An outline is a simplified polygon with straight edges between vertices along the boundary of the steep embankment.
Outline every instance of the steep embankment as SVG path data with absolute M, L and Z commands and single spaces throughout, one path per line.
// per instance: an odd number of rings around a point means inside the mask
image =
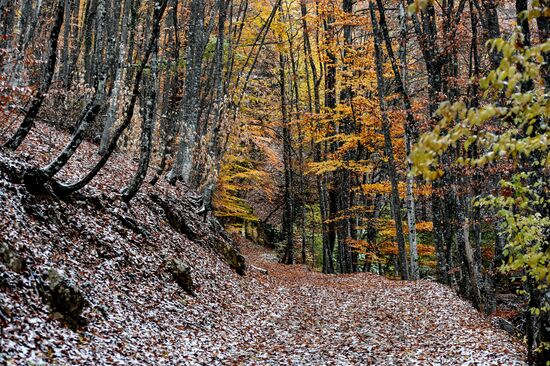
M 432 282 L 402 283 L 369 274 L 327 276 L 309 271 L 303 266 L 284 266 L 277 264 L 273 255 L 266 250 L 242 243 L 242 248 L 250 263 L 268 270 L 268 275 L 252 269 L 243 278 L 227 265 L 229 261 L 240 272 L 237 253 L 230 249 L 230 241 L 216 224 L 194 213 L 198 208 L 192 194 L 162 183 L 153 188 L 146 185 L 129 207 L 119 200 L 117 192 L 131 176 L 135 163 L 122 155 L 116 155 L 96 182 L 81 193 L 64 201 L 47 194 L 31 196 L 18 179 L 29 162 L 44 164 L 55 152 L 50 146 L 61 146 L 66 136 L 41 125 L 54 144 L 43 144 L 44 137 L 33 134 L 18 156 L 0 152 L 0 327 L 0 364 L 31 365 L 205 365 L 225 364 L 294 365 L 453 365 L 466 364 L 523 365 L 523 347 L 482 317 L 467 303 L 461 300 L 448 289 Z M 88 169 L 95 157 L 95 147 L 87 144 L 60 175 L 62 179 L 74 179 L 74 174 Z M 183 290 L 186 283 L 185 270 L 174 276 L 174 267 L 190 266 L 195 289 Z M 67 310 L 54 301 L 52 294 L 71 299 L 78 304 Z M 59 312 L 79 313 L 60 320 Z

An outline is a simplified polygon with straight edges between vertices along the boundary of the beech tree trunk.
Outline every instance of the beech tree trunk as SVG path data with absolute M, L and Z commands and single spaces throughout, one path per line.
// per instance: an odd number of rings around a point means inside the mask
M 56 158 L 46 166 L 40 169 L 39 174 L 40 179 L 43 180 L 50 179 L 62 169 L 74 154 L 84 139 L 84 135 L 87 130 L 89 125 L 95 120 L 101 108 L 102 96 L 94 97 L 92 101 L 86 106 L 82 115 L 77 123 L 77 127 L 72 136 L 70 141 Z
M 47 55 L 47 59 L 44 72 L 38 90 L 29 103 L 30 106 L 26 113 L 22 122 L 15 134 L 5 143 L 5 147 L 11 150 L 16 150 L 21 144 L 33 127 L 37 116 L 41 108 L 52 81 L 55 69 L 57 58 L 57 49 L 59 37 L 64 18 L 64 12 L 65 0 L 59 0 L 56 10 L 54 23 L 49 38 L 49 49 Z
M 202 72 L 204 53 L 214 22 L 212 21 L 205 27 L 205 0 L 191 0 L 189 19 L 188 26 L 186 55 L 187 63 L 187 72 L 185 82 L 184 98 L 181 109 L 182 133 L 179 144 L 179 147 L 174 165 L 168 175 L 168 181 L 173 185 L 178 179 L 188 184 L 193 162 L 193 152 L 195 145 L 200 105 L 200 79 Z
M 401 215 L 401 205 L 398 188 L 398 179 L 390 131 L 390 123 L 388 119 L 386 111 L 385 92 L 385 86 L 383 74 L 381 44 L 382 35 L 379 30 L 374 10 L 374 6 L 371 1 L 369 4 L 374 36 L 375 57 L 378 89 L 378 97 L 380 106 L 382 122 L 382 128 L 385 143 L 384 148 L 385 154 L 388 160 L 387 167 L 391 185 L 391 192 L 392 214 L 394 219 L 398 249 L 398 263 L 400 275 L 403 280 L 409 280 L 405 241 L 403 231 Z
M 40 14 L 44 12 L 42 8 L 43 2 L 42 0 L 37 0 L 36 3 L 32 0 L 27 0 L 22 2 L 21 7 L 18 9 L 20 13 L 19 18 L 19 23 L 18 27 L 19 37 L 17 41 L 17 49 L 13 49 L 14 53 L 12 55 L 12 65 L 7 65 L 10 70 L 6 69 L 11 85 L 16 87 L 22 85 L 23 80 L 22 80 L 24 68 L 25 54 L 34 36 L 36 28 L 40 21 Z
M 131 122 L 135 106 L 139 92 L 143 73 L 147 65 L 149 59 L 153 51 L 157 47 L 160 33 L 160 25 L 168 0 L 155 0 L 153 19 L 153 25 L 150 37 L 139 67 L 137 70 L 129 103 L 126 108 L 123 122 L 116 130 L 107 148 L 106 152 L 102 155 L 100 159 L 88 174 L 80 180 L 74 183 L 68 184 L 57 183 L 53 187 L 61 194 L 68 194 L 81 189 L 89 183 L 105 165 L 117 146 L 117 142 Z
M 158 62 L 157 58 L 158 48 L 158 42 L 155 43 L 152 55 L 151 75 L 145 89 L 144 93 L 146 94 L 142 101 L 142 128 L 141 137 L 140 156 L 138 168 L 132 179 L 126 188 L 122 191 L 122 197 L 124 201 L 129 202 L 135 196 L 146 177 L 149 165 L 152 147 L 152 134 L 154 129 L 156 118 L 156 110 L 158 87 Z
M 99 154 L 101 155 L 105 154 L 110 137 L 110 133 L 115 123 L 120 96 L 122 89 L 122 85 L 124 78 L 123 74 L 125 69 L 124 64 L 126 54 L 128 34 L 128 25 L 131 6 L 131 0 L 124 0 L 122 23 L 120 35 L 118 54 L 118 58 L 116 62 L 116 66 L 115 77 L 113 83 L 113 87 L 106 116 L 104 127 L 102 133 L 99 150 Z
M 165 83 L 164 87 L 169 95 L 163 115 L 167 115 L 164 119 L 164 123 L 161 127 L 161 147 L 160 156 L 161 160 L 155 175 L 149 184 L 155 185 L 160 177 L 164 172 L 166 168 L 166 164 L 167 160 L 172 153 L 172 147 L 177 131 L 177 119 L 178 115 L 177 110 L 173 108 L 179 105 L 181 101 L 179 94 L 181 87 L 181 80 L 179 70 L 179 63 L 180 43 L 178 35 L 178 13 L 177 11 L 179 0 L 174 0 L 173 6 L 167 20 L 167 26 L 172 27 L 173 31 L 168 36 L 167 43 L 171 50 L 171 58 L 166 78 L 171 82 Z

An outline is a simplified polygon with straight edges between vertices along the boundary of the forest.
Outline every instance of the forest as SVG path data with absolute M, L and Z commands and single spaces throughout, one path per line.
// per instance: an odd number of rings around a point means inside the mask
M 0 365 L 28 365 L 550 365 L 550 0 L 0 0 Z

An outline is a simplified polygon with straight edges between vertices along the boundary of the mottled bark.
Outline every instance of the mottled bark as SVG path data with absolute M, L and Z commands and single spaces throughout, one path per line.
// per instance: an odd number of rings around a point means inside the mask
M 145 86 L 144 92 L 146 95 L 142 100 L 142 129 L 141 136 L 140 157 L 137 170 L 129 184 L 122 192 L 122 197 L 124 201 L 129 202 L 135 195 L 138 191 L 146 177 L 149 165 L 152 147 L 152 134 L 154 129 L 156 118 L 156 110 L 158 87 L 158 62 L 157 58 L 158 48 L 158 41 L 154 47 L 151 64 L 151 76 L 149 82 Z
M 86 4 L 85 26 L 84 31 L 84 67 L 85 73 L 84 78 L 86 83 L 93 86 L 93 72 L 94 68 L 93 65 L 94 61 L 93 56 L 94 54 L 93 49 L 94 43 L 93 43 L 96 26 L 95 27 L 96 21 L 98 4 L 98 0 L 88 0 Z
M 180 44 L 178 34 L 178 14 L 177 9 L 179 0 L 175 0 L 167 20 L 167 27 L 171 27 L 173 31 L 169 33 L 167 43 L 170 50 L 171 59 L 170 59 L 166 77 L 167 82 L 164 83 L 165 95 L 164 108 L 161 129 L 161 134 L 160 163 L 156 170 L 155 176 L 151 179 L 150 184 L 155 185 L 165 171 L 167 161 L 172 153 L 172 147 L 177 128 L 177 119 L 178 115 L 177 108 L 181 100 L 180 93 L 181 85 L 181 80 L 179 70 L 179 60 Z
M 210 139 L 208 143 L 208 153 L 213 164 L 207 177 L 201 176 L 200 184 L 205 186 L 202 193 L 204 207 L 206 210 L 210 210 L 212 205 L 212 199 L 220 169 L 224 147 L 220 137 L 220 132 L 226 107 L 224 84 L 224 75 L 223 71 L 224 61 L 225 27 L 227 12 L 230 0 L 217 0 L 217 5 L 219 9 L 217 36 L 214 61 L 214 65 L 213 80 L 215 84 L 215 97 L 212 104 L 214 108 L 214 113 L 211 125 L 209 126 L 210 134 Z
M 74 183 L 66 184 L 57 183 L 53 187 L 61 194 L 67 194 L 81 189 L 89 183 L 105 165 L 116 147 L 118 141 L 131 122 L 135 106 L 139 93 L 142 77 L 148 61 L 153 51 L 158 44 L 161 20 L 165 10 L 168 0 L 156 0 L 153 17 L 153 25 L 146 49 L 135 77 L 130 100 L 126 108 L 124 115 L 124 119 L 121 124 L 116 130 L 107 148 L 106 152 L 102 155 L 100 159 L 88 174 L 80 180 Z
M 68 68 L 70 63 L 69 60 L 70 31 L 71 29 L 71 0 L 65 0 L 65 15 L 63 34 L 62 64 L 60 75 L 63 81 L 63 85 L 66 89 L 68 85 L 68 76 L 69 70 Z
M 23 84 L 23 80 L 22 80 L 25 63 L 24 61 L 26 52 L 32 41 L 36 28 L 40 21 L 40 15 L 43 11 L 42 10 L 43 0 L 37 0 L 35 4 L 33 0 L 27 0 L 22 3 L 20 10 L 18 9 L 20 13 L 18 28 L 19 38 L 17 41 L 17 49 L 14 49 L 12 55 L 13 59 L 8 66 L 9 70 L 5 70 L 9 75 L 8 79 L 13 86 L 16 87 Z
M 116 64 L 115 78 L 114 78 L 112 91 L 107 112 L 104 126 L 100 142 L 99 153 L 101 155 L 105 154 L 110 138 L 110 133 L 115 123 L 120 96 L 122 89 L 122 85 L 124 78 L 123 74 L 125 69 L 124 64 L 126 54 L 128 34 L 128 26 L 130 11 L 131 0 L 124 0 L 122 23 L 120 34 L 118 57 Z
M 5 147 L 11 150 L 16 150 L 20 145 L 33 127 L 37 117 L 51 84 L 57 60 L 57 51 L 58 41 L 64 18 L 64 0 L 60 0 L 57 5 L 54 23 L 49 38 L 49 47 L 44 74 L 41 79 L 39 89 L 32 98 L 29 104 L 30 105 L 21 124 L 16 132 L 6 143 Z
M 196 135 L 200 104 L 200 79 L 202 72 L 204 51 L 214 23 L 211 18 L 209 24 L 205 25 L 205 0 L 191 0 L 190 11 L 188 25 L 186 54 L 187 64 L 187 72 L 184 87 L 184 97 L 181 109 L 182 133 L 179 144 L 179 147 L 174 165 L 168 175 L 168 181 L 173 185 L 178 179 L 188 184 L 193 162 L 193 151 L 195 147 Z
M 475 261 L 474 252 L 470 243 L 470 227 L 467 215 L 469 196 L 466 192 L 461 192 L 457 200 L 456 211 L 458 222 L 462 225 L 457 230 L 456 236 L 457 238 L 457 244 L 459 253 L 462 257 L 466 271 L 466 276 L 468 277 L 469 287 L 471 287 L 471 297 L 474 305 L 479 311 L 484 311 L 485 307 L 482 296 L 482 289 L 479 280 L 478 266 Z

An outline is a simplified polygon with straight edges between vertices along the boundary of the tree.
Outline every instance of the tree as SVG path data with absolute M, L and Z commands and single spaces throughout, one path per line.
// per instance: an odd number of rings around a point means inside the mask
M 415 170 L 429 179 L 435 179 L 445 173 L 438 166 L 441 157 L 447 149 L 458 146 L 465 152 L 473 144 L 478 145 L 479 156 L 473 157 L 460 156 L 454 163 L 464 166 L 486 167 L 498 160 L 506 159 L 515 163 L 515 169 L 500 181 L 500 191 L 477 201 L 479 205 L 495 207 L 503 220 L 500 228 L 506 235 L 508 242 L 504 250 L 506 258 L 501 267 L 506 271 L 521 271 L 529 299 L 529 308 L 527 313 L 529 350 L 531 360 L 538 365 L 544 365 L 550 357 L 550 332 L 548 295 L 550 282 L 550 230 L 547 168 L 548 164 L 549 132 L 546 123 L 550 113 L 542 71 L 543 55 L 550 50 L 550 41 L 533 46 L 525 46 L 525 33 L 520 26 L 507 41 L 501 38 L 492 41 L 492 48 L 501 53 L 502 57 L 499 67 L 479 81 L 485 96 L 492 98 L 482 106 L 469 108 L 462 102 L 442 104 L 438 110 L 440 121 L 433 131 L 423 134 L 411 157 L 415 164 Z M 500 130 L 484 129 L 497 121 L 506 127 Z M 528 84 L 533 87 L 526 89 L 521 86 Z
M 19 147 L 34 125 L 37 116 L 41 108 L 52 81 L 57 61 L 57 52 L 58 42 L 64 18 L 64 8 L 65 4 L 64 0 L 59 0 L 56 9 L 54 25 L 52 27 L 49 38 L 49 48 L 44 73 L 41 79 L 40 86 L 32 99 L 29 107 L 20 126 L 13 136 L 3 145 L 10 150 L 15 150 Z
M 401 214 L 401 204 L 398 189 L 398 180 L 390 130 L 389 122 L 386 111 L 385 92 L 385 86 L 382 67 L 383 62 L 382 59 L 381 46 L 382 38 L 374 11 L 374 5 L 371 1 L 369 5 L 374 36 L 374 42 L 379 103 L 381 112 L 382 126 L 384 137 L 384 148 L 385 154 L 388 160 L 387 167 L 389 173 L 391 184 L 391 197 L 392 215 L 395 223 L 398 248 L 398 260 L 401 278 L 407 280 L 409 276 L 405 244 Z

